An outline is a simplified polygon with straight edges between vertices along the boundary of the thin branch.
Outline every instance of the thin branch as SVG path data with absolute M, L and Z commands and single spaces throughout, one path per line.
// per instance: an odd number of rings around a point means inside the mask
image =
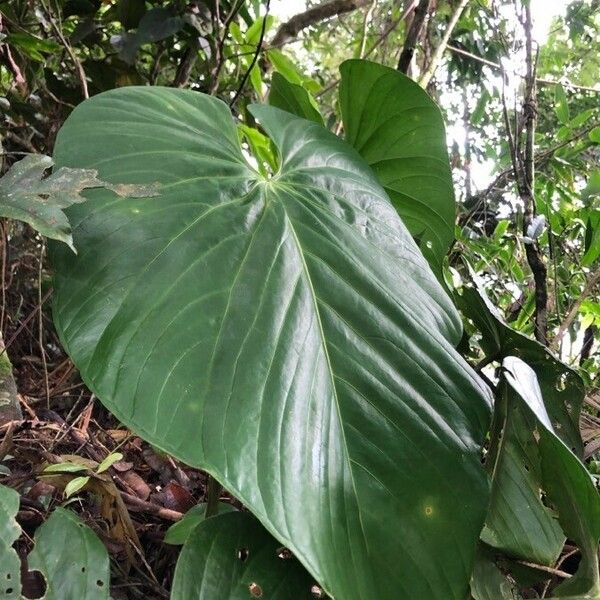
M 270 0 L 267 0 L 266 5 L 266 12 L 263 21 L 259 40 L 257 45 L 256 50 L 250 65 L 245 73 L 239 86 L 234 96 L 229 105 L 233 107 L 241 94 L 250 75 L 252 70 L 255 66 L 263 46 L 263 44 L 270 7 Z
M 573 322 L 583 301 L 591 294 L 598 283 L 600 283 L 600 267 L 594 271 L 587 280 L 585 287 L 572 304 L 565 318 L 560 325 L 552 344 L 555 350 L 557 349 L 565 334 Z
M 19 67 L 12 57 L 10 47 L 6 44 L 0 43 L 0 60 L 5 63 L 10 72 L 12 73 L 15 84 L 21 91 L 25 92 L 27 87 L 26 81 Z M 2 15 L 0 12 L 0 34 L 3 29 Z
M 535 130 L 537 115 L 536 92 L 536 80 L 537 54 L 533 55 L 533 38 L 532 34 L 533 24 L 530 5 L 527 1 L 524 8 L 525 12 L 524 30 L 525 34 L 526 62 L 525 96 L 523 107 L 523 113 L 525 129 L 525 147 L 523 155 L 523 177 L 516 183 L 524 204 L 524 214 L 523 227 L 525 236 L 527 228 L 535 216 L 536 210 L 534 192 L 535 163 L 534 158 Z M 548 346 L 547 329 L 548 293 L 547 288 L 547 270 L 539 245 L 535 242 L 525 246 L 527 260 L 533 274 L 535 285 L 535 338 L 542 343 Z
M 414 54 L 415 49 L 424 27 L 430 8 L 432 4 L 432 0 L 420 0 L 414 12 L 414 15 L 407 32 L 405 40 L 398 63 L 397 70 L 403 73 L 408 74 Z
M 71 46 L 65 37 L 61 29 L 57 24 L 49 9 L 42 0 L 41 4 L 45 12 L 48 19 L 64 47 L 75 67 L 80 83 L 83 95 L 85 99 L 89 98 L 86 74 L 80 61 L 75 54 Z
M 182 88 L 187 85 L 194 67 L 197 60 L 200 47 L 200 43 L 197 37 L 190 40 L 182 58 L 179 63 L 173 83 L 173 87 Z
M 288 21 L 280 26 L 272 40 L 270 46 L 281 46 L 294 40 L 302 30 L 310 26 L 328 19 L 335 16 L 350 12 L 367 5 L 373 0 L 330 0 L 330 1 L 313 7 L 305 11 L 294 16 Z
M 443 37 L 436 49 L 429 65 L 427 69 L 418 82 L 423 88 L 427 88 L 430 81 L 440 64 L 451 36 L 457 24 L 469 1 L 470 0 L 461 0 L 453 14 L 447 26 Z
M 504 68 L 499 64 L 467 51 L 449 44 L 446 45 L 446 50 L 465 56 L 490 67 L 494 69 L 501 70 Z M 567 82 L 563 83 L 559 81 L 536 77 L 536 83 L 542 85 L 562 85 L 577 91 L 582 91 L 600 93 L 600 88 L 596 88 L 578 85 Z M 525 78 L 525 76 L 516 73 L 517 77 Z
M 515 561 L 520 564 L 540 571 L 545 572 L 563 579 L 568 579 L 572 577 L 572 574 L 566 572 L 561 570 L 544 565 L 541 565 L 527 561 L 520 560 Z
M 238 0 L 232 7 L 223 24 L 223 33 L 216 46 L 216 50 L 215 54 L 216 60 L 216 64 L 211 74 L 212 81 L 209 92 L 212 96 L 217 92 L 220 74 L 225 61 L 224 56 L 224 47 L 229 30 L 231 24 L 244 4 L 245 0 Z M 218 14 L 219 8 L 219 4 L 218 0 L 216 4 L 217 16 L 217 24 L 220 19 Z
M 366 50 L 367 33 L 368 27 L 377 4 L 377 0 L 373 0 L 372 4 L 366 12 L 363 21 L 361 38 L 359 50 L 358 54 L 359 58 L 364 58 Z

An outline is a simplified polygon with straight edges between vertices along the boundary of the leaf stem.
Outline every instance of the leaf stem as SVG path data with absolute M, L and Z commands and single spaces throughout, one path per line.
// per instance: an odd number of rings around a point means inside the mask
M 222 489 L 222 487 L 216 479 L 212 476 L 208 475 L 206 491 L 206 503 L 205 518 L 209 518 L 218 514 L 218 506 Z

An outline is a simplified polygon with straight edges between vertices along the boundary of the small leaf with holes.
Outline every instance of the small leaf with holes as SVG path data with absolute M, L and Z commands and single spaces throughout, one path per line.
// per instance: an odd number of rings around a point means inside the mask
M 198 600 L 202 599 L 239 600 L 250 598 L 262 598 L 270 600 L 314 600 L 313 588 L 315 581 L 292 555 L 282 552 L 281 544 L 270 535 L 254 517 L 247 513 L 235 511 L 216 516 L 204 521 L 194 529 L 183 546 L 176 568 L 171 600 Z

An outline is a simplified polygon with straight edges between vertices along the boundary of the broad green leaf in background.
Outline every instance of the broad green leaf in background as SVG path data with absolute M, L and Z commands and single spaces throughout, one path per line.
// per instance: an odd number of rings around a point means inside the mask
M 600 170 L 598 170 L 593 172 L 589 175 L 586 187 L 582 191 L 581 197 L 583 201 L 587 203 L 596 198 L 600 197 Z
M 486 522 L 480 538 L 488 545 L 502 551 L 510 557 L 550 566 L 554 564 L 563 547 L 565 537 L 557 520 L 541 500 L 542 475 L 538 449 L 532 434 L 536 425 L 524 409 L 518 406 L 509 408 L 500 399 L 495 403 L 494 420 L 491 436 L 492 441 L 486 460 L 492 482 L 492 491 Z
M 137 29 L 133 32 L 124 31 L 120 34 L 111 37 L 111 42 L 119 52 L 119 57 L 128 64 L 134 64 L 137 53 L 144 44 L 160 41 L 169 37 L 181 30 L 185 23 L 184 19 L 178 15 L 174 14 L 169 8 L 160 7 L 156 7 L 144 13 L 139 22 Z
M 262 177 L 246 164 L 229 108 L 218 99 L 189 91 L 154 87 L 120 89 L 95 96 L 75 109 L 58 136 L 55 159 L 60 166 L 97 168 L 108 181 L 161 182 L 160 196 L 142 200 L 116 198 L 109 190 L 91 190 L 90 201 L 70 209 L 79 256 L 54 245 L 55 287 L 54 318 L 62 340 L 90 388 L 120 420 L 153 444 L 191 465 L 205 469 L 256 514 L 269 531 L 296 555 L 328 593 L 344 600 L 416 598 L 463 600 L 467 592 L 475 548 L 484 517 L 489 485 L 480 463 L 480 450 L 489 421 L 490 393 L 453 348 L 462 335 L 459 317 L 368 166 L 351 147 L 319 125 L 266 105 L 251 109 L 280 152 L 280 170 L 271 179 Z
M 188 510 L 181 520 L 170 526 L 165 535 L 164 542 L 169 544 L 178 545 L 184 544 L 192 531 L 202 522 L 206 519 L 206 503 L 201 503 Z M 218 504 L 218 514 L 235 511 L 235 508 L 230 504 L 222 502 Z
M 570 118 L 569 111 L 568 100 L 564 88 L 560 83 L 555 86 L 555 108 L 556 114 L 560 122 L 564 124 L 568 123 Z
M 409 78 L 393 69 L 367 61 L 348 60 L 341 67 L 340 103 L 346 139 L 361 155 L 374 171 L 412 235 L 418 240 L 419 246 L 437 276 L 441 277 L 442 262 L 454 238 L 455 202 L 443 120 L 439 108 L 421 87 Z
M 185 542 L 177 563 L 170 600 L 198 600 L 202 599 L 241 600 L 252 598 L 263 598 L 271 600 L 315 600 L 311 590 L 316 583 L 297 560 L 248 513 L 232 512 L 207 519 L 194 529 Z
M 488 298 L 478 277 L 471 271 L 472 281 L 461 289 L 460 293 L 455 294 L 456 303 L 466 317 L 470 318 L 481 333 L 480 344 L 488 360 L 500 361 L 511 354 L 523 359 L 533 368 L 540 384 L 547 412 L 550 416 L 557 435 L 581 458 L 583 451 L 583 445 L 579 428 L 579 421 L 585 393 L 583 381 L 578 373 L 560 361 L 543 345 L 508 326 L 501 315 Z
M 45 523 L 36 530 L 34 539 L 35 545 L 28 557 L 28 566 L 30 571 L 40 571 L 46 582 L 46 592 L 43 600 L 108 600 L 110 571 L 108 555 L 105 547 L 92 530 L 88 527 L 72 512 L 58 507 Z M 17 600 L 21 598 L 21 561 L 12 545 L 20 536 L 21 530 L 15 519 L 19 506 L 19 496 L 17 492 L 0 484 L 0 579 L 1 583 L 0 596 L 4 600 Z
M 36 530 L 34 548 L 28 557 L 29 570 L 42 572 L 46 583 L 46 592 L 43 600 L 108 600 L 110 577 L 109 558 L 105 547 L 95 533 L 80 520 L 73 512 L 57 507 L 47 521 Z
M 310 93 L 316 93 L 321 87 L 317 81 L 308 76 L 299 69 L 297 63 L 292 60 L 280 50 L 276 48 L 270 48 L 266 53 L 267 57 L 272 64 L 276 71 L 280 73 L 286 80 L 293 84 L 299 85 L 303 87 Z
M 272 78 L 271 86 L 269 94 L 269 104 L 298 116 L 315 122 L 323 125 L 323 120 L 316 106 L 314 100 L 306 89 L 299 85 L 289 82 L 284 76 L 277 72 L 274 72 Z
M 529 410 L 536 423 L 537 441 L 541 461 L 542 483 L 547 496 L 558 512 L 560 523 L 567 536 L 577 544 L 581 553 L 581 560 L 576 574 L 561 584 L 554 592 L 556 597 L 588 598 L 597 600 L 600 596 L 600 577 L 598 569 L 598 545 L 600 538 L 600 496 L 585 466 L 556 434 L 545 406 L 535 373 L 525 362 L 515 357 L 507 357 L 503 362 L 504 378 L 508 385 L 503 387 L 509 410 L 514 406 L 521 406 Z
M 29 155 L 14 164 L 11 168 L 0 180 L 0 217 L 5 217 L 26 222 L 44 236 L 65 242 L 73 249 L 69 223 L 62 209 L 73 204 L 85 201 L 81 193 L 84 189 L 107 186 L 116 193 L 122 195 L 146 196 L 155 194 L 153 186 L 138 186 L 114 185 L 103 182 L 98 179 L 94 170 L 61 168 L 44 179 L 44 174 L 54 164 L 50 157 L 42 155 Z
M 0 485 L 0 578 L 1 586 L 0 590 L 3 600 L 17 600 L 21 599 L 20 569 L 21 561 L 12 545 L 19 538 L 21 530 L 15 519 L 19 508 L 19 494 L 10 488 Z

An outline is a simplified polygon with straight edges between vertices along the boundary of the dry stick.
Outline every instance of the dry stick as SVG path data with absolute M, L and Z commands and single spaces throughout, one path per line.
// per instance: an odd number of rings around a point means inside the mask
M 120 494 L 126 504 L 141 511 L 163 518 L 170 521 L 176 522 L 182 519 L 183 513 L 162 507 L 160 505 L 140 499 L 136 496 L 120 490 Z
M 288 21 L 280 26 L 271 42 L 271 46 L 280 46 L 290 42 L 304 29 L 310 26 L 335 16 L 350 12 L 363 7 L 373 1 L 371 0 L 332 0 L 316 6 L 315 6 L 302 13 L 297 14 Z
M 182 88 L 188 84 L 191 74 L 197 60 L 200 47 L 200 43 L 197 37 L 194 37 L 189 43 L 187 48 L 177 68 L 176 74 L 173 83 L 173 87 Z
M 536 211 L 534 193 L 534 143 L 536 119 L 536 84 L 535 77 L 536 73 L 537 57 L 533 55 L 533 44 L 532 31 L 533 25 L 530 6 L 528 1 L 525 5 L 525 20 L 524 27 L 526 39 L 526 88 L 523 109 L 525 124 L 525 147 L 523 163 L 524 171 L 524 176 L 519 187 L 520 194 L 524 204 L 523 234 L 526 235 L 528 225 L 532 222 Z M 548 346 L 547 331 L 547 306 L 548 302 L 547 281 L 547 269 L 537 242 L 525 245 L 527 260 L 534 276 L 535 290 L 535 338 L 542 343 Z
M 440 43 L 436 49 L 429 65 L 425 72 L 419 80 L 419 84 L 426 89 L 431 79 L 439 66 L 451 36 L 461 15 L 468 4 L 469 0 L 461 0 L 453 14 L 447 26 L 443 37 Z
M 550 574 L 564 579 L 569 579 L 573 575 L 564 571 L 547 566 L 520 560 L 515 561 L 522 565 L 541 571 L 545 572 Z
M 209 94 L 213 95 L 217 93 L 219 82 L 219 77 L 225 61 L 223 52 L 225 43 L 229 30 L 230 25 L 244 4 L 245 0 L 238 0 L 232 7 L 225 20 L 223 26 L 223 33 L 216 47 L 216 65 L 211 74 L 212 80 L 209 90 Z M 219 1 L 217 0 L 216 6 L 217 14 L 217 24 L 220 19 L 218 12 L 219 10 Z
M 359 58 L 363 59 L 366 51 L 367 31 L 368 27 L 377 4 L 377 0 L 373 0 L 372 4 L 365 13 L 362 26 L 362 32 L 360 45 L 359 52 Z
M 43 316 L 42 293 L 42 283 L 43 261 L 45 247 L 43 242 L 42 242 L 39 260 L 38 285 L 38 302 L 39 308 L 38 331 L 38 342 L 39 344 L 44 372 L 44 376 L 46 400 L 46 408 L 50 410 L 50 396 L 48 370 L 47 365 L 46 354 L 43 342 Z
M 68 54 L 76 69 L 82 90 L 82 93 L 85 99 L 89 99 L 89 94 L 85 72 L 81 63 L 75 54 L 71 46 L 64 36 L 60 28 L 56 23 L 50 11 L 46 6 L 43 0 L 42 0 L 41 4 L 52 26 Z
M 584 334 L 583 339 L 582 346 L 579 358 L 579 366 L 582 367 L 587 359 L 591 356 L 591 354 L 595 338 L 596 329 L 596 325 L 592 323 L 584 330 Z
M 26 81 L 19 67 L 12 57 L 11 51 L 9 45 L 0 43 L 0 60 L 5 63 L 11 73 L 12 73 L 15 84 L 21 91 L 25 91 L 27 86 Z M 0 12 L 0 34 L 3 30 L 2 15 Z
M 229 105 L 232 108 L 241 94 L 250 75 L 257 61 L 262 49 L 270 7 L 270 0 L 267 0 L 266 5 L 266 12 L 263 21 L 259 40 L 257 45 L 256 50 L 250 65 L 245 73 L 239 86 L 234 96 Z
M 600 283 L 600 266 L 589 277 L 583 290 L 571 306 L 566 317 L 560 325 L 552 344 L 553 348 L 557 349 L 562 339 L 576 317 L 579 309 L 582 303 L 592 292 L 597 284 Z
M 8 340 L 4 348 L 0 350 L 0 356 L 6 352 L 6 351 L 12 344 L 16 338 L 38 312 L 38 307 L 35 307 L 34 309 L 22 323 L 12 336 Z M 53 290 L 51 287 L 46 293 L 42 299 L 40 304 L 44 304 L 51 294 Z
M 413 57 L 416 46 L 422 31 L 433 0 L 420 0 L 414 11 L 414 16 L 406 34 L 405 40 L 398 64 L 397 70 L 403 73 L 408 73 Z

